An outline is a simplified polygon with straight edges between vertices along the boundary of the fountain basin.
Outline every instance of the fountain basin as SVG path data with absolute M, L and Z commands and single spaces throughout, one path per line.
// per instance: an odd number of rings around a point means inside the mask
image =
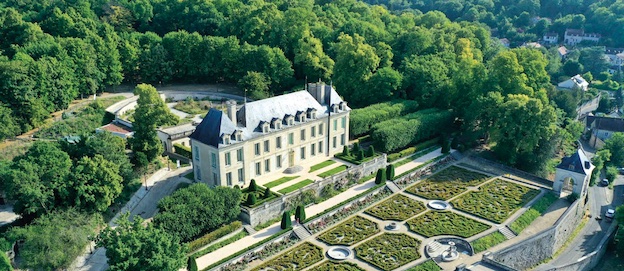
M 353 256 L 353 252 L 350 248 L 342 246 L 334 246 L 329 248 L 327 252 L 327 256 L 335 260 L 343 260 L 354 257 Z
M 387 225 L 386 226 L 386 230 L 392 231 L 396 231 L 400 229 L 402 227 L 396 222 L 391 222 Z
M 429 201 L 427 205 L 429 206 L 429 208 L 436 210 L 447 210 L 451 208 L 451 206 L 448 202 L 440 200 L 431 200 L 433 201 Z

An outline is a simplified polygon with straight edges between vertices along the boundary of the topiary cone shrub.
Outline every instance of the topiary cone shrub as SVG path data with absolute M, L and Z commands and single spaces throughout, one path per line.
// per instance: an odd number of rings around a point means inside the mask
M 368 149 L 368 151 L 367 156 L 369 157 L 373 157 L 375 155 L 375 151 L 373 146 L 371 145 Z
M 255 205 L 257 200 L 256 197 L 257 196 L 253 193 L 249 194 L 247 198 L 246 205 L 251 206 Z
M 298 206 L 297 207 L 295 213 L 295 219 L 300 223 L 304 222 L 306 218 L 305 209 L 305 207 L 300 205 Z
M 266 187 L 265 192 L 264 190 L 263 198 L 266 199 L 270 197 L 271 196 L 271 192 L 269 187 Z
M 451 148 L 456 149 L 458 149 L 460 143 L 459 140 L 459 136 L 456 136 L 452 139 L 451 144 Z
M 345 145 L 343 148 L 342 155 L 345 156 L 349 156 L 350 154 L 349 147 Z
M 258 189 L 258 187 L 256 183 L 255 179 L 251 179 L 250 186 L 249 184 L 248 191 L 251 192 L 256 192 Z
M 352 151 L 355 153 L 358 153 L 360 150 L 360 146 L 358 142 L 355 142 L 353 145 Z
M 395 168 L 393 164 L 389 164 L 386 168 L 386 179 L 389 180 L 393 180 L 395 175 Z
M 285 211 L 283 214 L 281 222 L 281 229 L 286 229 L 292 227 L 292 223 L 290 217 L 290 215 L 288 211 Z
M 386 179 L 386 173 L 385 168 L 380 168 L 382 169 L 378 169 L 376 176 L 375 181 L 376 184 L 380 184 L 385 183 Z
M 192 256 L 188 258 L 188 270 L 191 271 L 198 271 L 198 267 L 196 262 L 195 257 Z
M 356 152 L 357 156 L 356 154 L 356 158 L 357 160 L 361 160 L 365 157 L 364 154 L 364 150 L 358 150 L 360 151 Z
M 450 152 L 450 142 L 447 140 L 443 140 L 442 143 L 442 147 L 441 152 L 445 154 L 446 154 Z

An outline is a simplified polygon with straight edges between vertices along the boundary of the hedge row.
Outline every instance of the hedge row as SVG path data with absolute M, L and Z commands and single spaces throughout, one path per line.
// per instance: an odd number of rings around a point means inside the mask
M 193 252 L 198 249 L 209 244 L 222 237 L 228 234 L 233 232 L 242 227 L 242 223 L 239 221 L 235 221 L 231 223 L 223 226 L 199 238 L 188 243 L 189 252 Z
M 411 147 L 405 149 L 395 153 L 388 154 L 387 158 L 387 162 L 392 162 L 401 158 L 409 156 L 413 154 L 418 151 L 424 150 L 430 147 L 437 145 L 439 142 L 439 138 L 435 138 L 428 140 Z
M 374 104 L 364 108 L 352 110 L 350 114 L 350 137 L 356 137 L 368 133 L 371 129 L 373 125 L 382 121 L 390 119 L 416 111 L 418 107 L 418 103 L 416 101 L 406 100 L 396 100 L 394 101 Z
M 188 159 L 192 159 L 192 153 L 191 148 L 190 148 L 177 143 L 173 145 L 174 147 L 174 152 L 178 154 L 188 158 Z
M 419 141 L 437 136 L 450 128 L 453 121 L 453 117 L 451 111 L 432 108 L 409 114 L 402 117 L 387 120 L 374 125 L 371 135 L 375 146 L 382 151 L 389 152 L 402 148 Z

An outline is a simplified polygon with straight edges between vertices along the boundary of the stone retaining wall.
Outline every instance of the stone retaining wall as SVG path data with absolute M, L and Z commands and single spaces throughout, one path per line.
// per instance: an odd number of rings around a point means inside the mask
M 344 171 L 311 184 L 298 190 L 280 197 L 274 200 L 254 208 L 242 207 L 241 210 L 240 219 L 253 227 L 259 224 L 266 222 L 279 216 L 290 207 L 293 202 L 304 193 L 308 193 L 312 192 L 315 196 L 319 196 L 321 192 L 326 186 L 335 184 L 340 181 L 344 181 L 349 178 L 354 178 L 358 179 L 374 173 L 379 169 L 387 166 L 386 154 L 383 154 L 370 161 L 355 166 L 349 167 Z
M 274 238 L 271 240 L 251 250 L 249 250 L 242 254 L 227 261 L 212 268 L 203 270 L 204 271 L 214 271 L 221 270 L 228 265 L 237 263 L 245 259 L 246 258 L 248 258 L 255 253 L 261 251 L 267 246 L 274 243 L 279 242 L 290 236 L 290 235 L 294 233 L 292 231 L 288 231 L 283 234 Z

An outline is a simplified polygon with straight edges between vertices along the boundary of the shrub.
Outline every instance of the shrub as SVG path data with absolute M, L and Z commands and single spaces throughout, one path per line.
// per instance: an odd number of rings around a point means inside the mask
M 358 142 L 355 142 L 353 145 L 352 151 L 355 153 L 358 153 L 360 150 L 360 146 Z
M 281 229 L 285 229 L 293 227 L 292 226 L 292 222 L 290 217 L 290 213 L 287 211 L 285 211 L 282 216 L 281 225 Z
M 306 220 L 305 207 L 300 205 L 298 206 L 297 207 L 295 213 L 295 219 L 300 222 L 302 222 Z
M 417 151 L 421 151 L 436 145 L 440 142 L 437 138 L 435 138 L 417 144 L 415 146 L 404 149 L 396 153 L 392 153 L 387 156 L 387 160 L 388 162 L 392 162 L 400 158 L 408 156 L 417 152 Z
M 198 267 L 195 258 L 192 256 L 188 258 L 188 270 L 191 271 L 198 271 Z
M 474 249 L 474 253 L 479 253 L 499 244 L 507 240 L 505 236 L 498 231 L 496 231 L 492 233 L 480 238 L 473 241 L 471 243 Z
M 378 204 L 366 210 L 365 213 L 374 216 L 383 220 L 389 220 L 402 221 L 410 218 L 422 212 L 426 209 L 425 205 L 421 202 L 410 197 L 401 194 L 397 194 Z
M 318 236 L 318 239 L 330 245 L 353 245 L 379 232 L 378 225 L 374 222 L 359 216 L 351 218 Z
M 349 147 L 345 145 L 343 148 L 342 155 L 347 156 L 351 155 L 350 154 Z
M 10 260 L 7 256 L 6 253 L 2 252 L 0 256 L 0 271 L 12 271 L 13 269 Z
M 457 149 L 459 145 L 459 138 L 460 137 L 456 136 L 452 139 L 450 147 L 454 149 Z
M 491 226 L 478 221 L 453 212 L 445 211 L 446 212 L 430 211 L 422 215 L 418 216 L 411 220 L 407 221 L 410 230 L 428 238 L 440 235 L 453 235 L 465 238 L 473 236 L 489 229 Z
M 264 190 L 263 198 L 265 199 L 269 199 L 267 198 L 271 197 L 271 192 L 269 187 L 266 187 L 265 192 Z
M 375 183 L 377 184 L 381 184 L 385 182 L 386 180 L 386 176 L 385 169 L 383 168 L 379 169 L 378 168 L 377 174 L 375 179 Z
M 173 145 L 174 147 L 174 152 L 189 159 L 192 159 L 192 153 L 191 148 L 190 148 L 177 143 Z
M 389 164 L 386 168 L 386 179 L 389 180 L 393 180 L 395 175 L 395 168 L 393 164 Z
M 367 154 L 368 157 L 372 157 L 375 156 L 375 152 L 374 147 L 372 144 L 368 149 Z
M 390 119 L 416 111 L 418 107 L 418 102 L 411 100 L 398 100 L 382 103 L 374 104 L 364 108 L 352 110 L 350 116 L 350 136 L 355 137 L 368 133 L 371 129 L 373 125 L 382 121 Z
M 256 196 L 254 193 L 250 193 L 252 194 L 249 194 L 247 198 L 246 205 L 251 206 L 255 205 L 257 201 Z
M 396 269 L 401 266 L 413 261 L 421 257 L 419 253 L 420 241 L 403 233 L 399 234 L 384 233 L 373 238 L 355 247 L 355 255 L 362 260 L 369 263 L 374 266 L 387 271 Z
M 357 151 L 357 155 L 356 159 L 358 160 L 362 160 L 366 157 L 365 154 L 364 150 L 360 149 L 358 153 Z
M 250 192 L 254 192 L 258 191 L 258 187 L 256 183 L 255 179 L 251 179 L 250 186 L 249 184 L 248 191 Z
M 442 143 L 442 147 L 441 152 L 445 154 L 449 153 L 450 151 L 450 143 L 447 139 L 443 139 Z
M 609 183 L 613 183 L 618 174 L 618 172 L 617 168 L 612 166 L 608 166 L 606 169 L 606 177 L 609 181 Z
M 204 246 L 209 244 L 222 237 L 242 227 L 242 223 L 239 221 L 235 221 L 231 223 L 223 226 L 199 238 L 188 243 L 188 248 L 190 252 L 192 252 Z

